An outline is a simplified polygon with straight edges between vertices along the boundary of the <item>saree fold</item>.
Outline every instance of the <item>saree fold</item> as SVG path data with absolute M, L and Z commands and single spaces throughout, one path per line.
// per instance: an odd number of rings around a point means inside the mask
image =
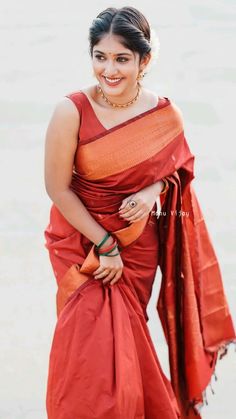
M 124 267 L 121 279 L 113 286 L 94 279 L 92 273 L 99 265 L 94 246 L 89 240 L 69 224 L 53 203 L 51 210 L 50 222 L 45 231 L 46 243 L 58 285 L 57 298 L 57 322 L 51 347 L 47 391 L 47 410 L 49 419 L 168 419 L 200 417 L 197 409 L 203 400 L 202 395 L 211 378 L 220 349 L 235 339 L 235 332 L 223 288 L 219 266 L 196 195 L 192 186 L 194 157 L 191 153 L 185 138 L 181 114 L 178 108 L 168 100 L 167 106 L 147 112 L 139 117 L 80 144 L 76 154 L 71 189 L 80 198 L 94 218 L 117 238 L 120 248 Z M 145 219 L 131 224 L 118 217 L 118 210 L 123 198 L 163 178 L 167 177 L 170 189 L 161 197 L 162 215 L 156 218 L 157 204 Z M 162 371 L 147 325 L 148 316 L 146 310 L 151 294 L 156 271 L 158 264 L 161 270 L 162 280 L 157 306 L 169 350 L 171 383 Z

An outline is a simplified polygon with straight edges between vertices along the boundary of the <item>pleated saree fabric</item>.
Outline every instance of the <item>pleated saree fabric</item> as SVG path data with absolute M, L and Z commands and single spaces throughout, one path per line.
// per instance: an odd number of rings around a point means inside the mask
M 202 395 L 211 378 L 216 363 L 218 351 L 236 338 L 223 287 L 219 266 L 196 195 L 192 186 L 194 157 L 190 151 L 185 137 L 181 113 L 176 105 L 167 98 L 160 98 L 157 106 L 110 129 L 105 129 L 96 116 L 86 94 L 80 91 L 68 95 L 80 112 L 81 123 L 71 185 L 71 189 L 82 201 L 93 217 L 118 240 L 124 265 L 121 279 L 113 286 L 94 279 L 92 273 L 99 265 L 94 245 L 66 220 L 55 205 L 51 207 L 50 220 L 45 232 L 46 243 L 58 287 L 56 299 L 58 316 L 50 354 L 46 404 L 49 419 L 152 419 L 201 418 L 196 408 L 202 401 Z M 124 198 L 159 180 L 167 176 L 170 189 L 161 197 L 162 215 L 156 217 L 157 206 L 155 202 L 151 213 L 144 219 L 132 224 L 118 217 L 118 210 Z M 171 381 L 163 374 L 147 325 L 148 317 L 146 308 L 151 296 L 153 283 L 158 265 L 161 271 L 161 286 L 157 307 L 169 349 Z

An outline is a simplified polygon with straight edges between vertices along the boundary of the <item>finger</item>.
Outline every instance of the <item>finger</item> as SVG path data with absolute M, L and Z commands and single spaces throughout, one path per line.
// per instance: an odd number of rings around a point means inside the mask
M 128 210 L 121 213 L 119 213 L 119 217 L 125 219 L 127 216 L 134 215 L 134 211 L 132 209 L 132 213 L 131 210 Z
M 119 214 L 121 214 L 126 213 L 126 212 L 131 210 L 131 211 L 135 209 L 136 210 L 138 203 L 139 205 L 139 200 L 136 199 L 137 204 L 135 208 L 131 208 L 129 202 L 131 200 L 127 201 L 127 202 L 125 206 L 121 209 L 119 210 Z
M 100 266 L 100 267 L 96 269 L 93 273 L 93 275 L 95 275 L 101 273 L 104 269 L 104 268 Z
M 136 207 L 134 211 L 133 207 L 132 209 L 129 207 L 128 207 L 126 208 L 122 211 L 119 211 L 119 215 L 122 216 L 126 215 L 131 212 L 131 213 L 135 211 L 136 210 Z
M 118 282 L 122 275 L 122 270 L 121 272 L 117 272 L 117 273 L 110 283 L 110 285 L 114 285 L 117 281 Z
M 108 282 L 110 282 L 110 280 L 113 280 L 116 274 L 116 273 L 117 272 L 114 271 L 110 272 L 110 274 L 102 281 L 104 285 L 105 284 Z
M 108 274 L 109 276 L 110 271 L 103 271 L 103 272 L 94 276 L 94 279 L 101 279 L 107 277 Z
M 143 215 L 143 210 L 140 210 L 133 215 L 127 216 L 129 217 L 125 217 L 127 221 L 132 221 L 139 218 Z
M 126 218 L 130 216 L 132 216 L 136 214 L 136 213 L 142 209 L 142 207 L 135 206 L 137 207 L 134 208 L 130 208 L 125 211 L 124 212 L 119 214 L 121 217 Z
M 110 269 L 109 268 L 108 266 L 104 266 L 102 263 L 102 261 L 100 265 L 93 273 L 95 275 L 96 274 L 100 274 L 102 272 L 106 269 Z
M 120 207 L 119 206 L 119 210 L 123 209 L 127 204 L 130 198 L 129 196 L 129 198 L 125 198 L 122 203 Z
M 108 269 L 103 270 L 101 273 L 96 274 L 94 277 L 96 279 L 104 278 L 106 276 L 110 273 L 110 270 Z
M 98 268 L 93 272 L 93 274 L 97 274 L 100 273 L 105 269 L 107 268 L 101 264 L 100 264 Z
M 129 211 L 133 210 L 133 208 L 132 210 L 128 204 L 126 207 L 123 208 L 125 209 L 119 210 L 119 215 L 121 215 L 125 214 Z

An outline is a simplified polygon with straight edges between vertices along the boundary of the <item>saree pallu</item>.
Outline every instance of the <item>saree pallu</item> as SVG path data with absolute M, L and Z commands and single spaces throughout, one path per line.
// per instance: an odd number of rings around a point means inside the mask
M 47 391 L 47 411 L 49 419 L 150 419 L 201 418 L 197 408 L 203 401 L 202 393 L 209 383 L 215 367 L 218 351 L 236 338 L 223 287 L 219 266 L 198 201 L 191 183 L 194 178 L 193 166 L 194 158 L 189 149 L 184 133 L 181 113 L 172 102 L 168 101 L 168 106 L 146 112 L 139 117 L 84 142 L 78 146 L 71 185 L 71 189 L 81 200 L 94 218 L 117 238 L 124 266 L 121 279 L 113 286 L 94 279 L 92 273 L 99 265 L 94 246 L 88 239 L 67 222 L 56 206 L 52 205 L 49 224 L 45 232 L 46 242 L 58 286 L 57 297 L 57 322 L 51 347 Z M 157 218 L 154 214 L 157 209 L 156 203 L 147 218 L 131 224 L 118 217 L 118 209 L 124 198 L 159 180 L 164 177 L 168 178 L 169 190 L 161 196 L 162 214 Z M 148 318 L 146 309 L 151 293 L 157 265 L 161 268 L 162 281 L 157 307 L 169 349 L 171 384 L 162 370 L 147 325 Z

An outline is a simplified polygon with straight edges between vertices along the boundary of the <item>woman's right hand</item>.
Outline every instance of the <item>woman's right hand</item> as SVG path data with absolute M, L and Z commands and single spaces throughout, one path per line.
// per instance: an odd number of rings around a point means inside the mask
M 122 274 L 123 268 L 123 264 L 120 253 L 119 255 L 113 256 L 105 256 L 99 255 L 100 266 L 93 272 L 94 278 L 95 279 L 103 279 L 103 284 L 110 282 L 110 286 L 116 283 L 120 278 Z M 116 247 L 111 254 L 115 254 L 119 251 Z

